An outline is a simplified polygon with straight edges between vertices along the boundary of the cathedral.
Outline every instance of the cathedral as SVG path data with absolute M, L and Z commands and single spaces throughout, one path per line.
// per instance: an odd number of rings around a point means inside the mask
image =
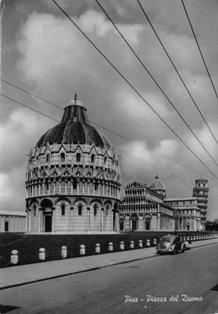
M 39 140 L 33 149 L 31 149 L 26 175 L 26 185 L 27 195 L 26 199 L 27 223 L 27 233 L 69 233 L 76 234 L 81 233 L 85 234 L 94 233 L 119 233 L 119 216 L 118 209 L 119 205 L 121 180 L 118 160 L 113 147 L 105 135 L 90 125 L 87 115 L 87 110 L 77 99 L 76 94 L 74 98 L 65 108 L 61 122 L 53 128 L 47 131 Z
M 154 180 L 147 188 L 146 184 L 137 180 L 134 180 L 126 184 L 124 187 L 125 197 L 121 200 L 120 209 L 120 230 L 127 231 L 131 230 L 144 231 L 174 231 L 175 227 L 174 212 L 173 208 L 171 206 L 164 202 L 166 195 L 166 189 L 163 183 L 157 175 Z
M 209 189 L 208 187 L 207 180 L 201 179 L 195 181 L 195 186 L 193 189 L 193 197 L 187 197 L 167 198 L 165 185 L 160 179 L 158 175 L 157 175 L 148 187 L 145 183 L 135 180 L 128 183 L 124 186 L 124 190 L 125 196 L 121 201 L 119 214 L 120 218 L 120 230 L 127 231 L 131 230 L 140 231 L 198 231 L 205 229 L 205 223 Z

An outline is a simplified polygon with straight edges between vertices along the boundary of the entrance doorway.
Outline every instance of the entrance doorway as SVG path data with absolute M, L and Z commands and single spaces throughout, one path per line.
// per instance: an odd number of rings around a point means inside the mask
M 120 220 L 120 231 L 123 231 L 124 229 L 124 221 L 122 220 Z
M 7 221 L 5 221 L 5 232 L 8 232 L 9 230 L 9 222 Z
M 146 230 L 150 230 L 150 219 L 146 219 L 145 224 L 145 228 Z
M 52 232 L 52 215 L 46 215 L 44 216 L 45 222 L 45 232 Z
M 137 230 L 137 220 L 132 220 L 132 228 L 133 230 Z

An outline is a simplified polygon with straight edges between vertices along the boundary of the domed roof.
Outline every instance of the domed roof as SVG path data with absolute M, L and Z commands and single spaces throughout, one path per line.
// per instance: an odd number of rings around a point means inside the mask
M 149 187 L 150 189 L 162 191 L 166 191 L 166 190 L 165 186 L 161 180 L 160 180 L 158 175 L 156 175 L 155 178 L 154 182 L 153 180 Z
M 112 146 L 108 139 L 102 132 L 98 131 L 92 126 L 89 123 L 86 112 L 86 108 L 79 102 L 79 105 L 77 102 L 77 98 L 76 93 L 74 99 L 65 107 L 63 116 L 61 122 L 57 125 L 51 129 L 46 132 L 40 139 L 36 145 L 36 147 L 41 147 L 47 144 L 47 143 L 51 144 L 55 143 L 59 144 L 64 143 L 81 144 L 85 144 L 92 145 L 110 150 Z

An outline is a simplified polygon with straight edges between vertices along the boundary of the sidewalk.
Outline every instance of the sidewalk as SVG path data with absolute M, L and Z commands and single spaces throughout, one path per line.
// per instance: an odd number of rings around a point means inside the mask
M 82 272 L 89 271 L 96 269 L 114 265 L 147 258 L 156 256 L 155 251 L 155 246 L 150 248 L 134 249 L 130 251 L 125 251 L 105 254 L 101 254 L 92 256 L 86 256 L 54 261 L 48 262 L 42 262 L 33 264 L 18 266 L 14 266 L 0 269 L 0 290 L 6 289 L 11 287 L 18 286 L 39 281 L 41 281 Z M 196 248 L 202 246 L 218 243 L 218 239 L 212 239 L 206 240 L 192 242 L 192 248 Z

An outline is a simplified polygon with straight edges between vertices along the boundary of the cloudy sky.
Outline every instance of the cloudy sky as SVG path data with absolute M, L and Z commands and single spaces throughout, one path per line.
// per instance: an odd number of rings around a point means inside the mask
M 1 69 L 2 79 L 64 108 L 77 92 L 79 100 L 87 107 L 89 120 L 132 140 L 129 141 L 99 127 L 118 150 L 123 184 L 134 178 L 139 179 L 149 185 L 157 173 L 166 186 L 168 197 L 188 197 L 192 195 L 195 179 L 208 178 L 210 188 L 207 219 L 211 220 L 218 217 L 218 178 L 218 167 L 205 151 L 155 84 L 94 0 L 57 0 L 58 3 L 158 114 L 191 149 L 207 167 L 200 162 L 124 80 L 115 71 L 59 9 L 52 0 L 7 0 L 2 19 L 2 64 Z M 102 5 L 126 39 L 212 157 L 218 162 L 218 146 L 185 89 L 143 14 L 137 1 L 129 0 L 99 0 Z M 180 0 L 141 0 L 142 5 L 184 80 L 216 139 L 218 139 L 218 102 L 209 80 Z M 29 152 L 43 133 L 57 123 L 0 95 L 1 109 L 0 140 L 1 149 L 0 208 L 7 210 L 25 210 L 25 175 Z M 185 5 L 190 17 L 215 86 L 218 90 L 218 2 L 214 0 L 185 0 Z M 2 82 L 1 87 L 2 94 L 58 120 L 62 118 L 63 110 L 35 98 Z

